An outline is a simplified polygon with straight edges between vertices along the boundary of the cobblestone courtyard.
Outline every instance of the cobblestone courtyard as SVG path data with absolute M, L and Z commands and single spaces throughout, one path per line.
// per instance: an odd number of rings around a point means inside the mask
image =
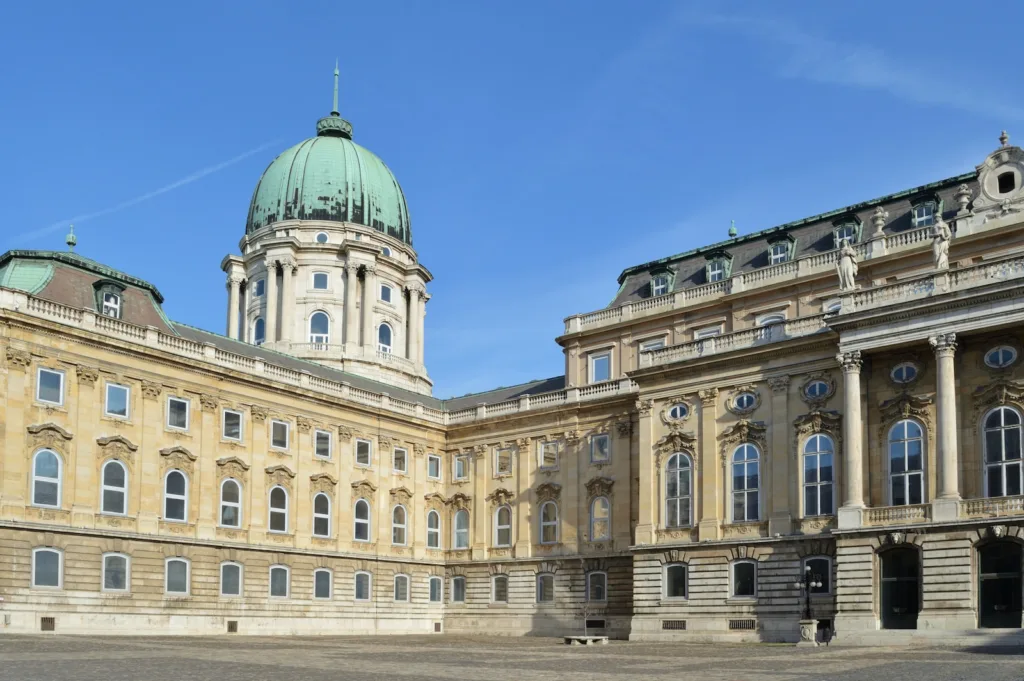
M 567 647 L 552 639 L 431 637 L 203 638 L 16 637 L 0 636 L 0 679 L 22 681 L 194 681 L 282 681 L 361 680 L 448 681 L 641 679 L 744 680 L 869 680 L 906 681 L 989 680 L 1024 680 L 1024 650 L 973 651 L 940 649 L 864 648 L 796 649 L 790 646 L 644 644 L 616 642 L 600 647 Z

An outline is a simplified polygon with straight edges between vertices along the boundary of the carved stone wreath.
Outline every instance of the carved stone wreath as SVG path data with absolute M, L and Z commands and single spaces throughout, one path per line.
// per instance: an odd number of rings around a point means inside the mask
M 835 395 L 837 387 L 836 379 L 829 372 L 816 372 L 807 375 L 800 387 L 800 398 L 813 409 L 820 409 L 830 399 Z M 812 396 L 807 394 L 807 388 L 816 381 L 820 381 L 826 384 L 828 388 L 825 394 L 820 396 Z
M 342 442 L 346 442 L 351 440 L 353 436 L 353 430 L 349 427 L 345 425 L 339 425 L 337 430 L 338 432 L 339 440 Z
M 761 404 L 761 400 L 760 393 L 756 386 L 750 385 L 736 387 L 725 401 L 725 406 L 728 411 L 739 416 L 745 416 L 754 412 Z M 736 404 L 736 398 L 742 394 L 749 394 L 753 395 L 753 402 L 750 407 L 742 408 Z
M 31 354 L 28 352 L 8 347 L 6 350 L 6 360 L 10 366 L 23 369 L 27 369 L 32 364 Z
M 764 423 L 742 420 L 724 431 L 719 436 L 720 455 L 723 466 L 727 463 L 732 450 L 737 446 L 746 442 L 751 442 L 759 446 L 763 453 L 766 449 L 766 427 Z
M 269 414 L 269 409 L 266 407 L 258 405 L 251 405 L 250 410 L 253 421 L 258 422 L 265 421 Z
M 99 376 L 98 369 L 84 365 L 76 365 L 76 374 L 79 381 L 88 385 L 93 385 L 98 380 Z
M 538 486 L 535 490 L 535 495 L 538 502 L 542 502 L 556 500 L 560 498 L 561 484 L 546 482 Z

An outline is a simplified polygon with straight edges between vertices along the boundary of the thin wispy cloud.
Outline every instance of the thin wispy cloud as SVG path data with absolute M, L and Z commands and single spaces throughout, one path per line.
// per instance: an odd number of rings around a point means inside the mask
M 159 188 L 94 212 L 86 213 L 60 220 L 46 226 L 17 235 L 12 239 L 16 243 L 25 242 L 54 232 L 61 229 L 67 229 L 69 224 L 78 225 L 102 217 L 116 213 L 197 181 L 237 163 L 247 158 L 279 144 L 281 140 L 274 140 L 261 145 L 229 159 L 209 166 L 194 172 Z
M 687 10 L 680 13 L 679 18 L 683 24 L 698 27 L 723 29 L 734 35 L 746 36 L 784 49 L 778 68 L 780 76 L 830 84 L 884 92 L 896 98 L 919 104 L 939 106 L 1000 120 L 1024 120 L 1024 107 L 999 95 L 999 89 L 996 85 L 972 88 L 967 84 L 975 81 L 976 73 L 963 73 L 959 78 L 950 73 L 939 73 L 936 68 L 895 58 L 875 46 L 865 43 L 844 43 L 811 33 L 790 22 L 771 18 L 703 13 Z

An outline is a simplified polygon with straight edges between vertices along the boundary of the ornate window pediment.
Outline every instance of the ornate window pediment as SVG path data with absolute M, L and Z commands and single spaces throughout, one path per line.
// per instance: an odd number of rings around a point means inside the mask
M 664 459 L 676 452 L 687 452 L 692 458 L 695 455 L 697 438 L 692 432 L 683 431 L 677 428 L 673 427 L 670 432 L 655 443 L 654 450 L 656 457 L 656 468 L 660 471 Z
M 509 503 L 514 497 L 513 493 L 503 488 L 498 488 L 491 493 L 486 499 L 490 502 L 493 507 L 504 505 Z
M 539 503 L 540 502 L 558 500 L 560 496 L 561 486 L 560 484 L 547 482 L 538 486 L 535 490 L 535 494 Z
M 747 442 L 753 443 L 759 446 L 762 452 L 766 451 L 767 442 L 766 435 L 767 429 L 764 423 L 742 420 L 723 431 L 718 437 L 719 441 L 721 458 L 724 464 L 735 447 L 742 443 Z
M 128 439 L 120 435 L 101 437 L 96 440 L 97 444 L 102 448 L 112 450 L 121 449 L 128 452 L 135 452 L 139 447 L 128 440 Z
M 280 464 L 275 466 L 267 467 L 265 470 L 269 480 L 269 485 L 279 485 L 286 488 L 290 487 L 292 481 L 295 477 L 295 473 L 286 466 Z
M 463 493 L 456 493 L 445 503 L 456 511 L 470 508 L 471 498 Z
M 167 466 L 174 468 L 180 468 L 190 473 L 192 472 L 193 464 L 198 458 L 182 446 L 177 445 L 159 450 L 159 454 L 165 461 Z
M 973 395 L 974 409 L 974 420 L 976 427 L 980 423 L 981 413 L 995 406 L 1014 406 L 1024 412 L 1024 382 L 1002 379 L 998 379 L 975 390 Z
M 353 496 L 356 498 L 364 497 L 368 499 L 372 500 L 378 488 L 371 482 L 366 480 L 352 482 Z
M 407 503 L 413 497 L 412 492 L 402 485 L 401 487 L 391 489 L 389 493 L 394 499 L 400 503 Z
M 614 482 L 611 478 L 600 476 L 590 479 L 585 485 L 590 498 L 601 496 L 610 496 Z
M 46 423 L 27 426 L 27 431 L 31 437 L 32 442 L 34 447 L 45 447 L 62 451 L 61 445 L 73 439 L 73 435 L 62 427 L 54 423 Z
M 933 435 L 933 429 L 931 415 L 931 407 L 934 399 L 930 396 L 924 396 L 902 393 L 896 397 L 882 402 L 879 406 L 881 417 L 881 422 L 879 426 L 879 438 L 882 443 L 887 443 L 889 430 L 896 422 L 906 419 L 914 419 L 921 423 L 927 431 L 929 438 Z
M 217 465 L 219 474 L 224 477 L 243 478 L 246 472 L 250 469 L 250 465 L 245 462 L 237 456 L 229 456 L 217 460 Z
M 448 500 L 442 495 L 436 492 L 432 492 L 424 496 L 427 508 L 435 510 L 441 510 L 446 505 Z

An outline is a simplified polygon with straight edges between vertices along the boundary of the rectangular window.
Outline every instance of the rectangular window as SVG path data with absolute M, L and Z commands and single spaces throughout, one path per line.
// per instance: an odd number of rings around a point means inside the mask
M 166 573 L 165 578 L 165 593 L 173 595 L 187 595 L 189 591 L 189 565 L 187 561 L 179 559 L 171 559 L 166 562 L 165 569 Z
M 33 572 L 32 587 L 39 587 L 60 588 L 62 584 L 62 555 L 58 550 L 44 549 L 38 549 L 33 552 Z
M 510 475 L 512 472 L 512 449 L 498 449 L 495 453 L 495 471 L 497 475 Z
M 441 459 L 438 455 L 428 454 L 427 457 L 427 475 L 428 479 L 441 480 Z
M 224 410 L 222 416 L 222 424 L 223 438 L 234 441 L 241 441 L 242 437 L 242 413 L 231 410 Z
M 185 399 L 169 396 L 167 404 L 167 424 L 168 428 L 183 430 L 187 430 L 189 426 L 189 414 L 190 402 Z
M 540 574 L 537 579 L 537 603 L 546 603 L 554 601 L 554 576 L 551 574 Z
M 37 401 L 50 404 L 63 405 L 64 372 L 50 369 L 39 368 L 37 376 L 37 388 L 36 397 Z
M 370 575 L 364 572 L 360 572 L 355 574 L 355 592 L 354 596 L 356 601 L 366 601 L 370 600 Z
M 241 596 L 241 566 L 233 563 L 226 563 L 221 565 L 221 596 Z
M 601 602 L 607 600 L 607 575 L 602 572 L 593 572 L 587 574 L 587 600 L 594 602 Z
M 393 451 L 393 470 L 396 472 L 407 473 L 407 450 L 403 448 L 395 448 Z
M 442 600 L 442 579 L 439 577 L 431 577 L 429 583 L 429 599 L 431 603 L 440 603 Z
M 289 423 L 277 420 L 271 420 L 271 447 L 279 449 L 288 449 L 289 443 Z
M 332 575 L 330 571 L 326 570 L 317 570 L 314 574 L 314 598 L 321 599 L 330 599 L 331 595 L 331 579 Z
M 922 227 L 929 226 L 935 223 L 935 204 L 931 202 L 926 202 L 914 206 L 913 213 L 913 221 L 915 227 Z
M 452 602 L 463 603 L 465 602 L 465 578 L 460 576 L 452 578 L 451 595 Z
M 651 283 L 653 296 L 661 296 L 668 293 L 669 285 L 669 277 L 665 275 L 658 275 L 653 278 Z
M 106 383 L 106 390 L 104 411 L 105 415 L 114 417 L 127 419 L 129 415 L 129 399 L 130 391 L 128 387 L 111 383 Z
M 380 299 L 382 302 L 391 303 L 392 301 L 392 290 L 391 286 L 384 284 L 380 285 Z
M 508 603 L 508 577 L 506 576 L 500 575 L 493 578 L 493 602 L 498 603 Z
M 331 457 L 332 449 L 332 438 L 330 432 L 322 430 L 316 430 L 314 433 L 314 452 L 316 457 L 328 459 Z
M 611 355 L 609 351 L 590 355 L 590 383 L 596 383 L 610 380 L 611 376 Z
M 722 281 L 725 277 L 725 270 L 724 263 L 719 260 L 708 262 L 707 269 L 707 276 L 708 282 L 715 282 Z
M 697 340 L 719 336 L 722 332 L 720 326 L 716 326 L 712 327 L 706 327 L 702 329 L 699 329 L 694 332 L 694 339 Z
M 661 349 L 665 347 L 665 343 L 664 339 L 658 339 L 656 340 L 648 341 L 641 343 L 640 348 L 640 352 L 647 352 L 656 350 Z
M 687 594 L 686 565 L 670 565 L 666 567 L 666 597 L 683 599 L 687 598 Z
M 120 296 L 114 293 L 105 292 L 102 296 L 102 304 L 101 315 L 114 318 L 120 318 L 121 306 L 121 300 Z
M 270 596 L 285 598 L 289 596 L 289 572 L 288 568 L 281 566 L 275 566 L 270 569 Z
M 109 554 L 103 556 L 103 575 L 102 577 L 103 591 L 128 591 L 128 557 L 118 554 Z
M 468 456 L 460 455 L 455 457 L 453 461 L 454 465 L 454 480 L 466 480 L 469 476 L 469 461 Z
M 543 442 L 540 448 L 540 468 L 557 468 L 558 464 L 558 442 Z
M 329 281 L 327 273 L 317 272 L 313 274 L 312 288 L 318 290 L 327 290 Z
M 365 466 L 371 466 L 371 442 L 367 440 L 357 439 L 356 442 L 356 448 L 355 461 L 356 465 Z
M 740 598 L 756 598 L 756 564 L 750 561 L 738 562 L 733 564 L 733 589 L 732 596 Z
M 598 434 L 591 436 L 590 442 L 590 459 L 592 463 L 605 463 L 610 461 L 611 451 L 610 452 L 611 442 L 609 434 Z

